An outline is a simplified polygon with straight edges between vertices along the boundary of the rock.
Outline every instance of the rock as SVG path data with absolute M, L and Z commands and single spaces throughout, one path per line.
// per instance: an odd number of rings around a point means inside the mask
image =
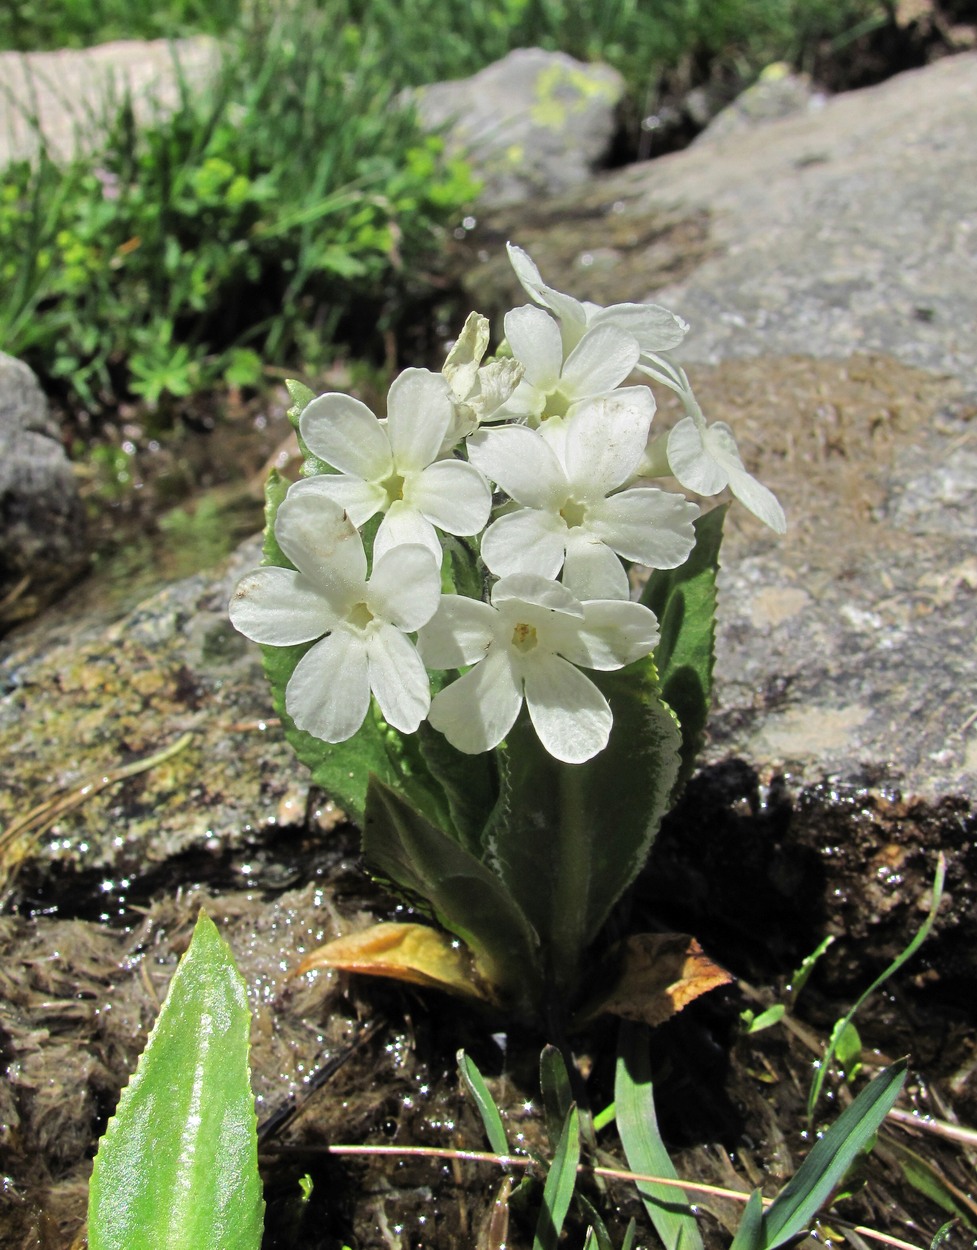
M 738 133 L 770 121 L 822 107 L 826 99 L 824 94 L 816 91 L 809 75 L 802 73 L 794 73 L 786 63 L 778 62 L 765 68 L 755 82 L 738 95 L 734 101 L 715 115 L 694 142 L 701 143 L 723 141 Z M 700 98 L 697 94 L 687 105 L 695 106 Z
M 110 102 L 129 92 L 136 119 L 144 123 L 158 113 L 170 113 L 178 107 L 183 89 L 197 89 L 213 79 L 221 60 L 218 42 L 207 35 L 175 40 L 136 40 L 116 41 L 89 48 L 26 53 L 0 52 L 0 77 L 5 99 L 4 127 L 0 127 L 0 167 L 15 159 L 32 156 L 37 150 L 41 135 L 52 157 L 65 159 L 80 151 L 94 151 L 99 141 L 101 120 Z
M 73 472 L 60 441 L 60 432 L 35 375 L 26 364 L 0 352 L 0 624 L 30 617 L 83 569 L 87 561 L 83 507 Z
M 447 127 L 448 149 L 469 159 L 476 175 L 485 181 L 480 203 L 488 207 L 516 203 L 582 186 L 607 155 L 615 130 L 615 109 L 625 91 L 622 77 L 608 66 L 583 64 L 564 54 L 536 49 L 519 49 L 467 79 L 431 85 L 415 92 L 421 122 L 431 131 Z
M 971 801 L 977 785 L 977 688 L 975 528 L 977 524 L 977 154 L 971 141 L 977 55 L 961 54 L 869 89 L 832 98 L 820 109 L 782 118 L 653 162 L 600 176 L 578 194 L 483 216 L 467 247 L 467 289 L 475 307 L 494 315 L 520 297 L 501 246 L 507 237 L 528 248 L 550 285 L 602 304 L 632 298 L 659 300 L 693 325 L 681 354 L 709 417 L 732 423 L 750 462 L 785 503 L 791 529 L 781 543 L 733 509 L 723 571 L 715 716 L 705 762 L 739 757 L 768 780 L 777 775 L 828 804 L 847 787 L 897 789 L 933 804 L 952 798 Z M 662 423 L 675 416 L 667 395 L 660 395 Z

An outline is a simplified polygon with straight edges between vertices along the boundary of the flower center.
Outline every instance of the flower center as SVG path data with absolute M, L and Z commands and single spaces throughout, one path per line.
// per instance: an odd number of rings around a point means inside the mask
M 551 417 L 565 417 L 571 405 L 571 399 L 558 387 L 546 396 L 544 407 L 540 416 L 541 422 Z
M 361 630 L 366 630 L 374 619 L 374 615 L 365 602 L 360 602 L 355 604 L 349 613 L 347 619 L 350 624 Z
M 570 498 L 560 510 L 560 515 L 569 528 L 577 527 L 583 524 L 586 516 L 586 505 Z
M 405 479 L 401 474 L 394 472 L 386 479 L 380 483 L 387 495 L 387 504 L 388 508 L 395 501 L 404 499 L 404 491 Z
M 538 644 L 537 632 L 534 626 L 526 623 L 517 623 L 513 629 L 512 646 L 520 652 L 525 654 L 531 652 Z

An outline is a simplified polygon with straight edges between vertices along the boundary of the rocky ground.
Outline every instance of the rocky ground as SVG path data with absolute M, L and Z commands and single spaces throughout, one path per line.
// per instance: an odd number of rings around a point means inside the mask
M 791 530 L 780 542 L 735 512 L 723 563 L 716 714 L 700 772 L 661 837 L 635 905 L 646 925 L 695 932 L 742 985 L 710 996 L 659 1031 L 656 1050 L 665 1125 L 686 1175 L 744 1185 L 783 1180 L 805 1150 L 801 1109 L 815 1042 L 920 925 L 939 850 L 948 857 L 948 891 L 931 942 L 862 1021 L 869 1065 L 911 1048 L 915 1070 L 907 1105 L 963 1125 L 977 1123 L 974 1050 L 977 713 L 975 666 L 977 487 L 975 315 L 977 311 L 977 54 L 963 54 L 797 114 L 706 137 L 687 151 L 604 175 L 558 200 L 485 214 L 457 251 L 471 303 L 496 314 L 516 295 L 501 249 L 508 236 L 530 250 L 550 284 L 599 301 L 655 298 L 693 322 L 684 359 L 708 414 L 741 431 L 751 465 L 785 502 Z M 301 951 L 388 905 L 358 874 L 355 835 L 301 775 L 273 722 L 256 652 L 229 628 L 224 609 L 235 579 L 257 559 L 253 541 L 224 566 L 163 588 L 117 620 L 55 611 L 3 641 L 0 742 L 8 767 L 0 808 L 7 908 L 1 920 L 4 1084 L 0 1136 L 7 1178 L 0 1245 L 66 1245 L 79 1229 L 92 1147 L 134 1058 L 202 899 L 226 932 L 251 988 L 256 1014 L 254 1060 L 260 1115 L 274 1111 L 374 1019 L 379 1028 L 289 1129 L 265 1144 L 269 1191 L 276 1204 L 268 1245 L 471 1246 L 498 1179 L 439 1165 L 341 1166 L 316 1152 L 329 1139 L 481 1145 L 452 1077 L 453 1051 L 462 1041 L 493 1074 L 517 1132 L 533 1134 L 526 1044 L 514 1035 L 506 1064 L 475 1022 L 409 995 L 286 976 Z M 905 1182 L 905 1149 L 924 1153 L 976 1222 L 970 1149 L 891 1128 L 852 1216 L 925 1246 L 947 1214 Z M 744 1005 L 778 998 L 797 963 L 827 933 L 837 938 L 797 1008 L 800 1029 L 743 1036 L 736 1021 Z M 310 1169 L 319 1195 L 304 1224 L 288 1194 Z M 585 1038 L 599 1099 L 611 1038 Z M 724 1245 L 731 1210 L 717 1203 L 708 1244 Z M 637 1209 L 624 1187 L 611 1193 L 625 1217 Z M 972 1236 L 959 1224 L 948 1243 L 960 1250 Z

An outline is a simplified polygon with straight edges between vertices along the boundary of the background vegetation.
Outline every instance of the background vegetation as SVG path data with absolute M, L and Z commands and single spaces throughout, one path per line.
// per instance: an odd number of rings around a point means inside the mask
M 772 59 L 808 64 L 826 40 L 842 41 L 886 17 L 882 0 L 613 0 L 505 0 L 475 9 L 441 0 L 170 0 L 164 5 L 148 0 L 12 0 L 0 10 L 0 46 L 20 50 L 85 44 L 121 37 L 175 36 L 200 31 L 222 36 L 223 68 L 212 91 L 186 89 L 176 113 L 137 130 L 127 100 L 106 101 L 106 140 L 94 156 L 62 164 L 47 154 L 0 171 L 0 344 L 29 363 L 69 405 L 98 411 L 131 396 L 155 402 L 190 395 L 221 381 L 255 385 L 265 367 L 316 370 L 342 342 L 374 356 L 405 307 L 430 290 L 427 270 L 478 190 L 465 165 L 445 160 L 440 140 L 424 135 L 397 95 L 405 86 L 468 74 L 519 46 L 539 45 L 614 63 L 627 78 L 631 117 L 645 116 L 669 81 L 725 76 L 743 82 Z

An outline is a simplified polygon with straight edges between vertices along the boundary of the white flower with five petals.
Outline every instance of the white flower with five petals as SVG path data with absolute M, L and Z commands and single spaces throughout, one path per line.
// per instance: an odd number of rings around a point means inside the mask
M 414 733 L 430 707 L 430 684 L 426 669 L 407 634 L 415 632 L 433 617 L 440 599 L 440 573 L 432 553 L 424 546 L 407 544 L 376 559 L 369 579 L 362 538 L 341 508 L 331 500 L 293 487 L 277 511 L 274 536 L 295 570 L 267 565 L 243 577 L 228 608 L 233 625 L 253 642 L 282 647 L 319 640 L 299 661 L 286 686 L 286 710 L 298 728 L 330 743 L 345 741 L 358 731 L 367 713 L 372 691 L 385 721 L 403 733 Z
M 437 614 L 420 632 L 417 645 L 428 667 L 438 669 L 473 667 L 434 696 L 428 720 L 459 750 L 473 755 L 495 748 L 510 731 L 525 700 L 533 726 L 547 752 L 566 763 L 582 763 L 600 752 L 608 743 L 613 717 L 605 697 L 580 668 L 616 670 L 650 653 L 659 639 L 656 616 L 641 604 L 619 600 L 582 603 L 562 585 L 529 573 L 502 579 L 493 587 L 490 604 L 456 595 L 444 595 Z
M 423 369 L 406 369 L 389 388 L 387 421 L 380 421 L 362 402 L 341 393 L 322 394 L 307 405 L 300 418 L 300 435 L 313 453 L 339 472 L 307 478 L 292 488 L 328 497 L 345 510 L 355 527 L 379 513 L 384 513 L 374 544 L 375 559 L 403 543 L 427 546 L 440 566 L 442 551 L 435 527 L 453 535 L 470 536 L 484 528 L 491 509 L 491 492 L 481 473 L 471 465 L 457 458 L 439 459 L 455 410 L 448 383 L 442 376 Z
M 630 585 L 620 558 L 656 568 L 672 568 L 684 563 L 695 542 L 693 524 L 700 510 L 681 496 L 651 487 L 620 489 L 633 479 L 643 455 L 654 410 L 654 400 L 647 388 L 624 388 L 605 399 L 578 406 L 556 429 L 550 421 L 537 430 L 517 425 L 481 430 L 467 442 L 472 462 L 520 507 L 503 513 L 485 532 L 480 553 L 489 570 L 500 576 L 526 572 L 553 579 L 563 570 L 563 584 L 580 599 L 628 599 Z
M 588 330 L 567 355 L 558 322 L 541 308 L 526 305 L 509 312 L 504 319 L 505 335 L 513 356 L 524 368 L 523 379 L 495 417 L 511 416 L 535 426 L 550 418 L 563 418 L 579 403 L 608 395 L 625 381 L 638 362 L 640 348 L 630 333 L 611 325 L 600 325 Z

